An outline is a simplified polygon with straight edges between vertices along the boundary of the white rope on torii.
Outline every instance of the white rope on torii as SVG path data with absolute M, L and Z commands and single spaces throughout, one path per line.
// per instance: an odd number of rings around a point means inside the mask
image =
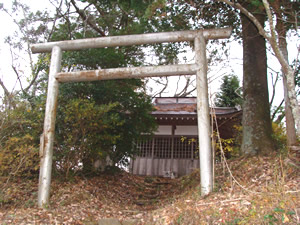
M 38 203 L 39 207 L 46 207 L 49 203 L 52 165 L 55 124 L 59 82 L 65 82 L 89 81 L 134 78 L 139 78 L 159 76 L 192 75 L 196 75 L 197 99 L 197 110 L 198 126 L 200 167 L 201 187 L 201 195 L 208 195 L 213 189 L 212 167 L 211 137 L 209 114 L 208 89 L 207 74 L 206 41 L 210 39 L 215 39 L 230 38 L 232 28 L 222 28 L 220 29 L 206 29 L 191 31 L 185 31 L 154 33 L 146 34 L 115 36 L 53 42 L 32 45 L 31 49 L 33 53 L 39 53 L 52 52 L 50 66 L 45 116 L 43 134 L 41 135 L 40 150 L 40 167 L 38 193 Z M 194 41 L 195 53 L 195 64 L 189 64 L 157 66 L 108 69 L 103 69 L 90 71 L 68 72 L 60 72 L 62 51 L 70 51 L 91 48 L 98 48 L 124 46 L 173 42 L 181 42 L 183 41 Z

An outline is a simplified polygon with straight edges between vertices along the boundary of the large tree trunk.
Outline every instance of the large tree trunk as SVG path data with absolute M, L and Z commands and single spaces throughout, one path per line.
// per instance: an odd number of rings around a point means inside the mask
M 249 10 L 249 6 L 246 1 L 239 1 L 242 3 L 233 2 L 229 0 L 217 0 L 223 2 L 231 6 L 240 10 L 241 14 L 245 15 L 250 18 L 258 29 L 261 35 L 263 35 L 269 42 L 278 60 L 281 65 L 283 73 L 285 74 L 286 80 L 286 86 L 289 99 L 290 103 L 290 106 L 294 120 L 296 128 L 296 134 L 299 139 L 300 135 L 300 107 L 298 102 L 296 93 L 295 88 L 294 76 L 294 72 L 292 68 L 288 63 L 277 42 L 277 38 L 275 30 L 274 31 L 273 20 L 274 18 L 271 11 L 269 3 L 267 0 L 262 0 L 263 5 L 268 17 L 268 21 L 271 32 L 267 32 L 264 27 L 259 21 L 259 16 L 254 15 L 254 13 L 252 12 L 259 13 L 260 8 L 255 6 L 255 9 Z M 281 8 L 281 1 L 276 1 L 275 4 L 279 4 L 279 8 Z M 243 29 L 247 29 L 243 25 Z M 260 14 L 263 15 L 264 13 Z
M 259 33 L 256 27 L 249 19 L 241 13 L 243 44 L 243 93 L 244 97 L 243 114 L 243 130 L 242 153 L 249 155 L 267 154 L 274 149 L 273 147 L 271 135 L 272 135 L 272 129 L 270 117 L 270 110 L 268 93 L 267 74 L 267 61 L 265 40 Z M 263 24 L 265 20 L 264 15 L 257 15 L 256 18 Z

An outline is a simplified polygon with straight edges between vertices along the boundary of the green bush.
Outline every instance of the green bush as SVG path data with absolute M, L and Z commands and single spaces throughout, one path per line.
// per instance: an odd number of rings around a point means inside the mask
M 151 134 L 156 128 L 155 120 L 150 113 L 152 109 L 151 99 L 142 92 L 137 90 L 143 83 L 139 80 L 128 80 L 130 81 L 91 83 L 83 84 L 81 83 L 61 85 L 56 121 L 55 138 L 53 149 L 53 168 L 56 173 L 68 177 L 68 175 L 81 171 L 89 173 L 94 171 L 93 163 L 100 160 L 105 161 L 109 157 L 114 166 L 116 163 L 124 165 L 128 162 L 128 158 L 133 156 L 136 152 L 132 145 L 134 141 L 144 138 L 144 134 Z M 45 95 L 31 98 L 30 102 L 20 96 L 20 100 L 16 100 L 16 103 L 13 109 L 0 110 L 0 175 L 6 175 L 10 174 L 26 176 L 38 170 L 39 158 L 38 153 L 43 126 L 45 102 Z
M 0 121 L 1 125 L 0 134 L 0 176 L 6 176 L 10 175 L 17 176 L 29 176 L 36 175 L 39 167 L 39 137 L 42 131 L 43 111 L 43 107 L 37 106 L 34 111 L 31 106 L 24 102 L 18 102 L 15 108 L 0 112 Z
M 272 124 L 273 134 L 273 138 L 275 142 L 277 149 L 282 152 L 286 152 L 287 154 L 287 147 L 286 145 L 287 141 L 286 132 L 285 128 L 282 123 L 279 124 L 274 122 Z
M 35 174 L 37 174 L 39 167 L 39 151 L 34 141 L 33 137 L 27 134 L 22 137 L 10 137 L 6 142 L 0 152 L 0 176 L 7 176 L 11 175 L 16 176 L 25 176 L 30 177 Z
M 111 144 L 114 144 L 120 137 L 111 130 L 123 125 L 124 121 L 116 114 L 111 111 L 118 105 L 115 103 L 104 105 L 97 105 L 94 101 L 85 99 L 74 99 L 60 108 L 57 124 L 56 141 L 54 151 L 56 169 L 67 176 L 70 174 L 83 169 L 89 172 L 93 170 L 92 165 L 96 160 L 105 158 L 107 156 L 111 156 Z

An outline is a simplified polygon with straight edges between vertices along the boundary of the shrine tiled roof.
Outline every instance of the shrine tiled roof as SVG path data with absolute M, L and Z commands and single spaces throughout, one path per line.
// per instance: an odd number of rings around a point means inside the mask
M 171 115 L 176 116 L 174 115 L 181 116 L 196 116 L 197 114 L 197 101 L 196 97 L 183 97 L 185 98 L 177 97 L 162 97 L 160 98 L 156 98 L 154 104 L 155 111 L 152 112 L 152 115 L 156 116 L 164 116 Z M 241 110 L 235 107 L 213 107 L 215 108 L 210 108 L 210 111 L 213 111 L 216 115 L 218 117 L 228 116 L 231 117 L 236 115 L 241 114 Z

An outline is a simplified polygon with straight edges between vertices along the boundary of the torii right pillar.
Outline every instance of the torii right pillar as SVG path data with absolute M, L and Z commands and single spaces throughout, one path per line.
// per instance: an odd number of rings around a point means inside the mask
M 206 46 L 206 41 L 204 37 L 202 32 L 199 32 L 194 41 L 195 49 L 195 62 L 198 67 L 196 74 L 197 100 L 197 113 L 198 125 L 199 147 L 200 168 L 201 190 L 201 195 L 203 196 L 207 195 L 212 192 L 213 186 L 212 149 L 211 144 L 211 134 L 209 114 L 208 84 L 207 77 L 207 69 Z

